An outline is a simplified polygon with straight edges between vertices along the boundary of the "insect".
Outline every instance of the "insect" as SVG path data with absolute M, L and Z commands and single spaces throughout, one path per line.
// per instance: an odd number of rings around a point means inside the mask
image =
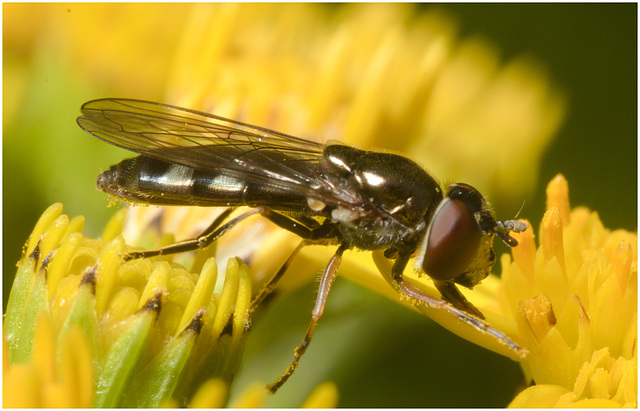
M 487 276 L 496 259 L 492 241 L 496 235 L 511 247 L 518 243 L 509 233 L 525 231 L 527 225 L 516 220 L 496 221 L 488 202 L 476 189 L 466 184 L 452 184 L 445 191 L 423 168 L 407 158 L 394 154 L 362 150 L 341 144 L 322 144 L 194 110 L 157 103 L 126 99 L 98 99 L 83 104 L 77 123 L 87 132 L 107 142 L 140 154 L 112 166 L 97 178 L 97 187 L 111 195 L 136 203 L 159 205 L 196 205 L 228 208 L 199 237 L 153 250 L 133 252 L 124 257 L 130 259 L 192 251 L 209 245 L 246 218 L 258 215 L 301 237 L 301 241 L 282 267 L 255 297 L 251 305 L 251 311 L 271 292 L 301 248 L 311 243 L 338 247 L 322 273 L 311 321 L 303 341 L 294 351 L 294 359 L 285 372 L 267 388 L 273 393 L 291 376 L 312 339 L 344 252 L 349 249 L 384 250 L 384 256 L 393 261 L 389 283 L 412 302 L 442 309 L 474 328 L 490 334 L 520 354 L 526 351 L 502 333 L 484 322 L 482 313 L 465 298 L 455 285 L 473 287 Z M 444 299 L 439 299 L 425 294 L 403 277 L 404 270 L 413 256 L 418 268 L 430 276 Z M 228 220 L 234 207 L 249 206 L 250 210 Z

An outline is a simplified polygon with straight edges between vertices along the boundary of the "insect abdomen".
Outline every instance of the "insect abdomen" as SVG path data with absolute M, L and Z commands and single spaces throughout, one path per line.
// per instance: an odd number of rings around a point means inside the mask
M 238 178 L 227 172 L 205 171 L 182 165 L 167 162 L 143 156 L 124 160 L 99 175 L 97 181 L 97 188 L 107 193 L 129 201 L 154 205 L 238 206 L 244 205 L 253 206 L 278 204 L 277 209 L 286 210 L 293 209 L 298 211 L 300 202 L 305 202 L 306 198 L 271 185 L 255 183 Z

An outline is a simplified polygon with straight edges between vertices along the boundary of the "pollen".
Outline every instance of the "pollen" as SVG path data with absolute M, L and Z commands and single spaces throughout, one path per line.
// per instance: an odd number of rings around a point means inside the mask
M 326 204 L 320 200 L 313 198 L 309 197 L 307 200 L 307 204 L 311 210 L 318 212 L 322 211 L 326 206 Z
M 547 296 L 540 295 L 528 301 L 522 301 L 520 304 L 520 311 L 519 315 L 524 318 L 536 341 L 540 342 L 547 334 L 551 328 L 557 323 L 551 302 Z

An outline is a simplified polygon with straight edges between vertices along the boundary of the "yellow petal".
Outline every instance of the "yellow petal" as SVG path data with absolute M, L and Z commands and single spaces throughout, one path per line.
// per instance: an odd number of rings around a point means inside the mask
M 240 393 L 238 397 L 230 407 L 231 408 L 259 408 L 263 406 L 266 400 L 267 391 L 264 384 L 257 383 L 248 387 L 242 392 Z
M 561 396 L 569 392 L 569 390 L 564 387 L 558 385 L 544 384 L 540 384 L 529 387 L 517 395 L 508 407 L 511 408 L 551 408 L 556 405 Z
M 331 382 L 324 382 L 316 387 L 302 405 L 301 408 L 309 408 L 324 409 L 337 407 L 339 394 L 336 385 Z
M 222 408 L 225 404 L 227 393 L 227 386 L 221 379 L 213 379 L 207 381 L 203 384 L 200 387 L 189 404 L 189 408 Z

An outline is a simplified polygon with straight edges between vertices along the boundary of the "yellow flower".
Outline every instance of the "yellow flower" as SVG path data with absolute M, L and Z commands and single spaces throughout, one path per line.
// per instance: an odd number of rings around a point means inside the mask
M 238 369 L 249 324 L 248 309 L 251 298 L 251 286 L 247 266 L 237 259 L 229 259 L 220 292 L 214 293 L 217 277 L 216 259 L 208 258 L 196 274 L 171 261 L 170 257 L 135 260 L 123 263 L 121 256 L 129 250 L 118 233 L 124 221 L 124 210 L 118 213 L 106 228 L 101 240 L 86 238 L 81 233 L 84 223 L 82 216 L 71 219 L 64 215 L 60 204 L 55 204 L 45 211 L 26 244 L 10 296 L 4 321 L 5 353 L 3 372 L 4 405 L 25 407 L 108 407 L 131 406 L 153 407 L 171 399 L 179 405 L 186 405 L 198 386 L 212 378 L 218 378 L 228 386 Z
M 518 395 L 511 404 L 512 407 L 637 407 L 637 234 L 622 230 L 609 230 L 603 227 L 596 213 L 580 206 L 570 211 L 567 181 L 559 174 L 547 187 L 547 210 L 540 228 L 540 246 L 536 249 L 533 232 L 529 230 L 518 236 L 519 246 L 513 250 L 513 262 L 507 254 L 502 257 L 502 282 L 499 296 L 506 310 L 518 322 L 518 333 L 531 353 L 521 362 L 525 373 L 535 384 Z

